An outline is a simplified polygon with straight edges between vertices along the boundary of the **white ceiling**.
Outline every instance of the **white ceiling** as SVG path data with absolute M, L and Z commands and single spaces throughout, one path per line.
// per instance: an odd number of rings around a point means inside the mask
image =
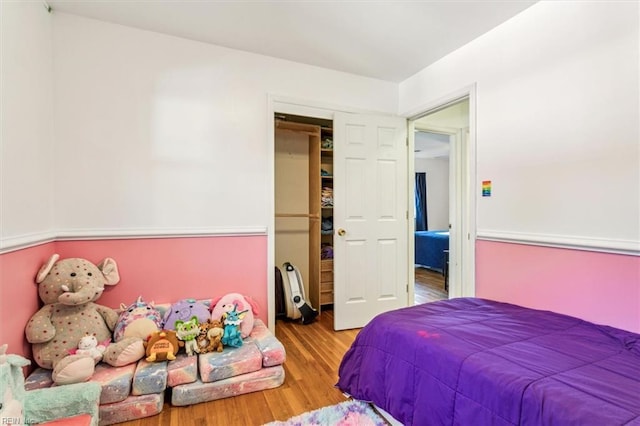
M 415 148 L 414 149 L 414 158 L 448 158 L 450 154 L 450 139 L 448 135 L 441 134 L 422 131 L 416 131 L 414 137 Z
M 248 0 L 182 0 L 47 0 L 54 11 L 68 13 L 246 51 L 388 81 L 400 82 L 532 5 L 536 0 L 377 0 Z

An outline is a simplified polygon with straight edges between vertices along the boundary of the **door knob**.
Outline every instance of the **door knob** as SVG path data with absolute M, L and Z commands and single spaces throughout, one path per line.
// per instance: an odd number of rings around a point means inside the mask
M 346 232 L 344 229 L 340 228 L 339 228 L 337 232 L 339 236 L 343 236 L 347 233 Z

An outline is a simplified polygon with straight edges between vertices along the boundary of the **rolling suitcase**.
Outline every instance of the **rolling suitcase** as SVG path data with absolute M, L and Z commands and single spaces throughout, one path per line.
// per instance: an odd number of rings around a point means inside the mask
M 314 309 L 305 301 L 304 287 L 301 275 L 298 269 L 289 262 L 284 262 L 281 273 L 286 317 L 293 320 L 302 319 L 302 324 L 309 324 L 313 322 L 318 315 L 318 311 Z

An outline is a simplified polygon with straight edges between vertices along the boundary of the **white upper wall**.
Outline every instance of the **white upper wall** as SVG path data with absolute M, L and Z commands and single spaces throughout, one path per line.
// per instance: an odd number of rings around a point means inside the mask
M 7 246 L 18 246 L 29 241 L 51 238 L 53 226 L 53 191 L 54 183 L 52 155 L 53 149 L 52 90 L 52 67 L 51 16 L 41 2 L 2 2 L 0 4 L 1 77 L 0 90 L 1 115 L 0 154 L 0 249 Z
M 110 232 L 267 226 L 270 189 L 268 139 L 267 94 L 271 94 L 372 111 L 410 113 L 470 84 L 477 83 L 477 194 L 482 180 L 493 180 L 493 197 L 478 199 L 478 235 L 528 235 L 594 240 L 627 247 L 640 239 L 639 88 L 638 2 L 541 2 L 426 69 L 398 85 L 63 14 L 48 14 L 39 2 L 0 2 L 2 21 L 2 123 L 0 167 L 0 248 L 66 231 Z
M 143 231 L 259 227 L 265 228 L 269 223 L 269 158 L 274 158 L 268 143 L 268 94 L 366 110 L 395 113 L 398 101 L 398 85 L 150 32 L 64 14 L 55 14 L 54 19 L 54 67 L 57 189 L 56 224 L 61 230 L 77 232 L 112 231 Z
M 532 236 L 547 240 L 553 239 L 637 250 L 640 237 L 640 203 L 639 14 L 637 2 L 560 2 L 542 1 L 400 84 L 400 113 L 410 114 L 469 85 L 476 84 L 477 160 L 476 191 L 478 200 L 477 227 L 479 236 L 525 237 Z M 492 197 L 480 198 L 482 180 L 491 180 L 493 185 Z
M 428 230 L 444 230 L 448 229 L 449 219 L 449 157 L 445 158 L 436 158 L 432 159 L 418 158 L 415 159 L 415 172 L 426 172 L 427 194 L 427 224 Z

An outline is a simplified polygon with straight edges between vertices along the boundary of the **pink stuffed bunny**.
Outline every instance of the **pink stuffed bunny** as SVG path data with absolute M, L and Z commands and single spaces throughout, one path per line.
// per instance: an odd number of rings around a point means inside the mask
M 238 293 L 230 293 L 221 297 L 213 299 L 211 303 L 213 307 L 211 314 L 211 319 L 214 321 L 221 321 L 224 314 L 233 310 L 235 305 L 237 306 L 237 312 L 248 311 L 241 316 L 242 320 L 240 328 L 242 338 L 249 336 L 253 328 L 254 322 L 254 316 L 258 315 L 258 307 L 257 303 L 247 296 L 244 296 Z

